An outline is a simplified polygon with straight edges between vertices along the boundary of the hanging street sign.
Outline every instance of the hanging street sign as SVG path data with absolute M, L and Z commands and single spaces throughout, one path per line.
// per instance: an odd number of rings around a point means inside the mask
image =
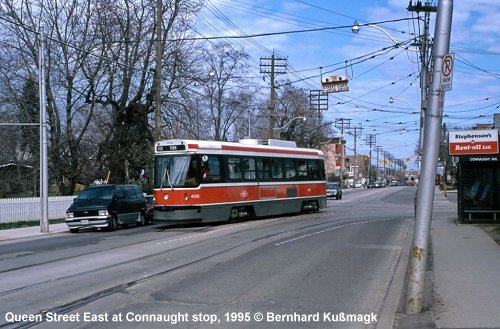
M 329 93 L 344 92 L 349 91 L 348 82 L 348 77 L 344 78 L 340 76 L 331 76 L 326 78 L 321 81 L 323 93 Z

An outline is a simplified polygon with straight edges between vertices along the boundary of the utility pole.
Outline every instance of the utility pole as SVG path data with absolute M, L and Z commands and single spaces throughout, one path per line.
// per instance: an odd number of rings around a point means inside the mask
M 428 55 L 428 44 L 429 24 L 430 12 L 437 12 L 437 6 L 432 5 L 428 2 L 422 5 L 421 1 L 417 1 L 416 5 L 413 5 L 411 0 L 407 9 L 408 11 L 420 13 L 420 12 L 424 12 L 424 29 L 420 45 L 421 67 L 420 79 L 421 95 L 420 127 L 419 132 L 419 136 L 418 157 L 417 161 L 419 171 L 421 166 L 420 162 L 422 154 L 423 146 L 424 126 L 425 116 L 427 105 L 428 82 L 429 76 L 429 71 L 427 59 Z
M 354 156 L 355 160 L 354 171 L 354 188 L 356 187 L 356 183 L 358 178 L 358 173 L 359 163 L 357 155 L 357 136 L 362 134 L 362 124 L 357 125 L 359 126 L 355 126 L 350 129 L 354 139 Z
M 341 149 L 341 160 L 340 181 L 340 185 L 343 186 L 343 182 L 344 162 L 345 153 L 344 150 L 344 139 L 343 141 L 344 133 L 344 129 L 349 130 L 350 128 L 350 123 L 351 119 L 340 118 L 336 120 L 335 121 L 335 127 L 339 128 L 341 131 L 340 145 Z
M 155 63 L 154 80 L 154 92 L 155 114 L 154 138 L 154 142 L 158 142 L 161 138 L 161 92 L 160 94 L 161 86 L 161 77 L 162 55 L 163 51 L 162 40 L 162 20 L 163 7 L 162 0 L 157 0 L 156 5 L 157 14 L 156 19 L 156 26 L 157 42 Z
M 377 154 L 376 159 L 376 177 L 376 181 L 378 180 L 379 168 L 379 155 L 381 151 L 382 153 L 382 146 L 377 146 L 379 145 L 375 146 L 375 150 Z
M 276 96 L 275 85 L 275 75 L 282 74 L 286 73 L 286 58 L 275 57 L 274 53 L 270 58 L 260 58 L 260 73 L 270 74 L 270 82 L 271 88 L 270 92 L 269 109 L 269 117 L 268 138 L 271 139 L 273 138 L 273 133 L 275 113 L 275 100 Z
M 385 180 L 387 180 L 387 172 L 386 168 L 387 158 L 386 158 L 389 153 L 390 152 L 384 151 L 383 150 L 382 154 L 384 158 L 383 163 L 383 175 Z
M 376 143 L 376 134 L 367 134 L 366 137 L 366 143 L 369 147 L 369 156 L 368 175 L 368 183 L 372 182 L 371 181 L 371 171 L 372 153 L 372 148 Z
M 328 93 L 326 93 L 321 90 L 310 90 L 310 110 L 314 110 L 318 111 L 318 120 L 321 120 L 321 111 L 327 111 L 328 109 Z
M 429 94 L 425 119 L 424 137 L 421 176 L 419 180 L 418 196 L 416 210 L 416 222 L 408 267 L 407 296 L 405 310 L 408 315 L 422 312 L 424 282 L 428 252 L 428 244 L 431 222 L 435 188 L 435 176 L 439 151 L 440 134 L 443 112 L 445 92 L 441 86 L 441 78 L 443 70 L 444 57 L 448 54 L 450 41 L 453 5 L 453 0 L 439 0 L 438 4 L 434 40 L 432 51 L 433 70 L 432 81 Z

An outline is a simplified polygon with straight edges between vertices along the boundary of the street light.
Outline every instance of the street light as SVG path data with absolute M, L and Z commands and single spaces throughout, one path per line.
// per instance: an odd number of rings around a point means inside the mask
M 399 47 L 400 44 L 401 46 L 401 42 L 398 41 L 393 37 L 386 31 L 378 26 L 371 24 L 367 24 L 362 26 L 366 26 L 377 29 L 378 30 L 385 34 L 391 41 L 393 41 L 396 46 Z M 357 20 L 355 20 L 351 30 L 353 33 L 358 34 L 360 30 L 360 26 Z M 416 51 L 418 52 L 420 50 L 415 49 L 405 48 L 407 50 L 412 51 Z
M 272 130 L 280 131 L 282 130 L 291 124 L 293 121 L 298 120 L 302 120 L 302 122 L 308 121 L 307 120 L 307 118 L 303 116 L 299 116 L 299 117 L 292 118 L 291 120 L 281 127 L 272 128 L 274 129 Z
M 409 102 L 406 100 L 402 98 L 396 97 L 397 98 L 391 97 L 390 96 L 389 103 L 393 104 L 396 101 L 394 100 L 399 100 L 404 102 L 408 105 L 413 109 L 416 111 L 411 113 L 409 114 L 416 114 L 420 112 L 420 110 L 415 107 Z

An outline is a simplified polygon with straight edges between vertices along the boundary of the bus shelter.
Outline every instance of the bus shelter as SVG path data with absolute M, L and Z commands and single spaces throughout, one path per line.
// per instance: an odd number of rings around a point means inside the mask
M 477 155 L 459 156 L 457 176 L 458 186 L 458 213 L 460 222 L 464 223 L 495 222 L 500 222 L 500 157 L 496 155 Z

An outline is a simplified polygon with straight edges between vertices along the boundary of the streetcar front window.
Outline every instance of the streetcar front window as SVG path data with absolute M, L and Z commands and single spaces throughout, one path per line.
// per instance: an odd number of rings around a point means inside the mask
M 197 163 L 196 158 L 189 155 L 168 155 L 164 156 L 157 156 L 155 159 L 155 171 L 154 188 L 161 188 L 186 187 L 198 185 L 197 176 Z

